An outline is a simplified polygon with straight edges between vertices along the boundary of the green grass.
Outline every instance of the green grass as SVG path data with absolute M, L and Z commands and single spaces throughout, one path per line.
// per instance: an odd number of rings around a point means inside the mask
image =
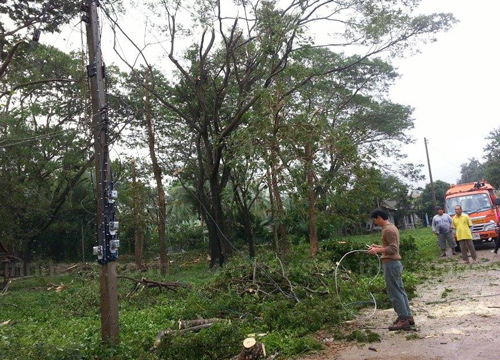
M 321 344 L 312 336 L 317 330 L 330 328 L 353 316 L 360 306 L 354 306 L 348 312 L 341 306 L 336 295 L 333 272 L 341 256 L 351 249 L 364 249 L 366 244 L 379 243 L 380 232 L 371 235 L 334 239 L 320 243 L 322 250 L 315 259 L 308 258 L 308 244 L 295 246 L 289 258 L 283 260 L 283 267 L 270 250 L 260 247 L 255 270 L 253 262 L 241 256 L 236 256 L 221 270 L 209 270 L 205 253 L 191 253 L 173 257 L 170 273 L 167 277 L 160 276 L 154 265 L 145 273 L 135 271 L 127 264 L 118 262 L 119 274 L 162 281 L 179 281 L 191 285 L 191 289 L 184 289 L 177 292 L 145 288 L 130 294 L 133 282 L 119 278 L 120 345 L 114 346 L 103 345 L 100 341 L 99 269 L 97 265 L 91 270 L 62 275 L 37 277 L 13 281 L 5 295 L 0 296 L 0 323 L 11 319 L 10 325 L 0 327 L 0 360 L 33 359 L 184 359 L 223 359 L 236 355 L 244 338 L 251 333 L 265 333 L 260 340 L 266 344 L 267 353 L 279 352 L 285 358 L 321 348 Z M 382 308 L 389 306 L 384 290 L 385 285 L 381 276 L 373 280 L 377 259 L 364 254 L 348 257 L 343 264 L 346 277 L 342 301 L 361 305 L 369 292 L 373 293 Z M 438 254 L 435 237 L 428 228 L 401 232 L 403 261 L 405 265 L 404 281 L 409 293 L 414 292 L 415 286 L 420 280 L 418 270 Z M 155 352 L 149 351 L 159 330 L 176 329 L 178 319 L 195 319 L 199 317 L 226 319 L 219 324 L 201 332 L 167 336 Z M 49 283 L 67 285 L 66 289 L 60 292 L 48 288 Z M 256 281 L 251 280 L 255 271 Z

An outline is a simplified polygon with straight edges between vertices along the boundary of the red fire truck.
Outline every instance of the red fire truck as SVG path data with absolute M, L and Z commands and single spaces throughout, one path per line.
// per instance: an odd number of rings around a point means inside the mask
M 475 243 L 492 242 L 499 236 L 499 229 L 497 225 L 499 212 L 500 198 L 497 198 L 494 187 L 483 179 L 481 181 L 462 184 L 454 185 L 446 192 L 445 201 L 445 211 L 452 216 L 455 212 L 454 210 L 456 205 L 460 205 L 463 212 L 468 214 L 473 224 L 472 231 L 473 239 Z

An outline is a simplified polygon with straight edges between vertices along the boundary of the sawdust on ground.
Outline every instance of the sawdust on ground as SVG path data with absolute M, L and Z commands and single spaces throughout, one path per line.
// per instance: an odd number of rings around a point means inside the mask
M 442 268 L 438 276 L 430 279 L 417 287 L 417 297 L 410 301 L 416 324 L 415 331 L 388 332 L 387 327 L 395 318 L 394 310 L 380 310 L 368 320 L 354 320 L 345 325 L 352 329 L 369 329 L 381 335 L 381 342 L 368 344 L 339 342 L 333 340 L 332 334 L 324 333 L 318 334 L 325 346 L 325 351 L 300 358 L 300 360 L 365 360 L 394 360 L 398 359 L 413 360 L 446 360 L 450 359 L 465 360 L 496 360 L 500 358 L 500 257 L 491 253 L 491 247 L 478 250 L 478 264 L 458 265 L 459 257 L 440 259 L 435 265 Z

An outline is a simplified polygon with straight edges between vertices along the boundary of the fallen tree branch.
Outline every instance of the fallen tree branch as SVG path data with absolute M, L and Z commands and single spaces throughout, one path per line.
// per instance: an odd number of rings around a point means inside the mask
M 292 283 L 288 277 L 287 278 L 286 273 L 282 262 L 278 255 L 276 253 L 276 257 L 281 267 L 282 272 L 282 276 L 287 282 L 289 286 L 290 290 L 290 294 L 291 294 L 293 299 L 297 302 L 300 302 L 294 291 L 294 288 Z
M 8 319 L 10 320 L 7 320 L 3 322 L 0 323 L 0 327 L 7 326 L 8 326 L 12 324 L 12 320 Z
M 313 293 L 321 295 L 326 295 L 330 294 L 330 291 L 328 290 L 323 291 L 319 290 L 312 289 L 306 286 L 305 285 L 305 289 L 310 292 Z
M 11 280 L 9 280 L 6 284 L 4 288 L 0 291 L 0 296 L 2 296 L 6 295 L 6 294 L 11 283 Z
M 187 329 L 191 329 L 198 326 L 202 325 L 211 324 L 219 321 L 222 319 L 216 318 L 212 318 L 210 319 L 206 319 L 186 320 L 179 320 L 178 325 L 179 323 L 179 330 Z
M 253 287 L 248 288 L 240 292 L 239 293 L 240 296 L 242 296 L 247 293 L 252 294 L 256 294 L 257 296 L 259 292 L 267 296 L 270 296 L 271 294 L 267 292 L 262 290 L 260 287 L 260 285 L 256 285 L 255 288 Z M 252 286 L 254 286 L 253 284 Z
M 168 290 L 175 291 L 180 287 L 187 288 L 190 286 L 177 282 L 161 282 L 145 279 L 147 278 L 136 279 L 131 277 L 120 275 L 119 274 L 118 278 L 128 279 L 129 280 L 134 281 L 137 285 L 142 284 L 146 286 L 148 288 L 158 288 L 162 289 L 164 288 Z
M 84 269 L 92 269 L 92 266 L 88 263 L 78 263 L 76 264 L 71 266 L 63 270 L 62 272 L 70 272 L 78 268 L 82 267 Z
M 169 329 L 159 332 L 156 337 L 153 345 L 150 349 L 149 352 L 155 351 L 160 344 L 163 338 L 168 335 L 175 334 L 179 334 L 187 332 L 197 332 L 203 329 L 209 328 L 215 323 L 224 319 L 220 319 L 215 318 L 213 319 L 208 319 L 186 320 L 179 320 L 179 330 Z M 196 323 L 198 325 L 192 325 Z

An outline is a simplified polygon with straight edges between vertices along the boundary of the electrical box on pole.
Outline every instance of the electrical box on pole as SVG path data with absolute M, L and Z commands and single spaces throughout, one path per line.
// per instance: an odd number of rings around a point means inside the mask
M 119 339 L 117 278 L 116 267 L 116 262 L 118 255 L 119 240 L 117 238 L 118 223 L 115 218 L 115 201 L 117 197 L 117 193 L 113 186 L 109 153 L 109 127 L 108 108 L 106 104 L 104 81 L 105 74 L 102 56 L 102 48 L 98 12 L 99 0 L 85 0 L 81 7 L 82 13 L 82 21 L 86 23 L 89 60 L 87 67 L 87 74 L 89 78 L 91 87 L 92 113 L 92 126 L 94 137 L 96 192 L 96 218 L 97 244 L 93 250 L 101 267 L 100 282 L 101 304 L 101 324 L 102 340 L 107 342 L 118 343 Z

